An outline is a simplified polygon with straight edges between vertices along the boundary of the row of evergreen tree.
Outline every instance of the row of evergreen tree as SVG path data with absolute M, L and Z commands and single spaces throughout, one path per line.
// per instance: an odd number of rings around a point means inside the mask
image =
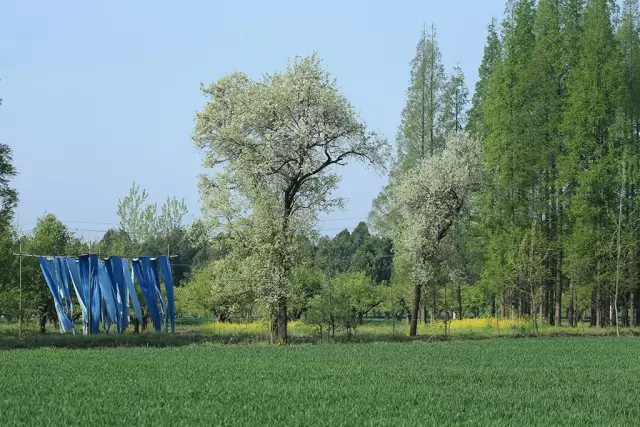
M 633 308 L 633 316 L 621 309 L 624 321 L 638 324 L 640 311 L 638 285 L 640 236 L 637 231 L 638 207 L 640 95 L 640 47 L 638 2 L 626 0 L 620 10 L 614 0 L 540 0 L 537 5 L 531 0 L 509 2 L 500 38 L 492 23 L 468 129 L 485 142 L 488 181 L 477 207 L 487 245 L 481 281 L 492 294 L 500 296 L 501 312 L 510 306 L 525 314 L 537 310 L 551 323 L 560 324 L 564 296 L 570 323 L 575 323 L 579 314 L 589 310 L 592 323 L 598 326 L 610 323 L 620 307 Z M 530 294 L 529 302 L 521 294 Z
M 560 325 L 564 316 L 572 326 L 586 317 L 597 327 L 615 323 L 616 314 L 624 324 L 640 324 L 640 107 L 640 13 L 637 0 L 625 0 L 621 5 L 612 0 L 509 0 L 502 23 L 491 21 L 477 84 L 467 119 L 464 112 L 468 94 L 459 67 L 447 78 L 444 73 L 434 27 L 422 34 L 411 69 L 411 79 L 397 140 L 398 154 L 387 186 L 373 203 L 371 221 L 376 231 L 393 233 L 395 216 L 390 210 L 395 184 L 407 169 L 442 150 L 443 135 L 464 130 L 484 143 L 486 177 L 451 242 L 448 258 L 455 259 L 467 280 L 485 292 L 487 312 L 504 316 L 535 314 L 551 324 Z M 438 289 L 444 282 L 436 279 L 424 295 L 436 311 Z

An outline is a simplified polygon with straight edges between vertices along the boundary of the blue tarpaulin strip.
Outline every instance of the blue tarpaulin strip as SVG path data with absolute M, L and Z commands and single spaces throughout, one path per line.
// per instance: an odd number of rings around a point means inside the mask
M 73 314 L 72 295 L 75 293 L 82 311 L 83 323 L 90 334 L 99 333 L 101 322 L 107 332 L 111 325 L 116 325 L 119 333 L 123 333 L 128 326 L 129 320 L 129 297 L 139 322 L 143 322 L 142 309 L 134 285 L 134 275 L 138 282 L 147 305 L 155 331 L 160 331 L 167 326 L 168 319 L 173 333 L 175 332 L 175 306 L 173 280 L 168 256 L 162 256 L 157 258 L 143 257 L 133 260 L 129 275 L 129 260 L 119 257 L 111 257 L 103 262 L 96 254 L 79 256 L 77 261 L 73 258 L 60 257 L 50 258 L 40 257 L 39 262 L 49 289 L 53 297 L 62 332 L 71 331 L 75 333 L 72 320 Z M 164 284 L 166 295 L 166 303 L 161 291 L 161 277 Z
M 159 262 L 161 270 L 167 298 L 167 304 L 170 323 L 172 333 L 175 333 L 175 314 L 174 287 L 170 264 L 168 255 L 159 257 Z
M 156 294 L 152 277 L 153 273 L 143 266 L 142 258 L 132 260 L 133 268 L 147 305 L 155 330 L 159 332 L 161 329 L 161 321 L 156 300 Z
M 93 330 L 92 325 L 92 303 L 90 289 L 90 280 L 89 273 L 90 269 L 89 256 L 85 255 L 78 258 L 78 264 L 80 277 L 81 289 L 85 303 L 87 312 L 87 316 L 84 320 L 87 328 L 87 333 L 91 334 Z
M 105 266 L 102 262 L 99 262 L 98 267 L 99 283 L 102 300 L 104 304 L 105 314 L 111 324 L 112 323 L 117 324 L 117 312 L 114 292 L 113 291 L 113 287 Z
M 129 287 L 125 277 L 128 276 L 124 274 L 125 268 L 123 268 L 123 259 L 120 257 L 114 256 L 104 261 L 111 281 L 114 286 L 114 290 L 116 293 L 116 304 L 118 320 L 118 328 L 120 332 L 124 331 L 128 325 L 129 303 Z M 137 304 L 137 310 L 140 309 L 136 294 L 134 306 Z M 125 267 L 127 262 L 128 261 L 124 260 Z M 131 287 L 133 290 L 133 283 L 131 283 Z
M 148 277 L 151 278 L 157 299 L 160 304 L 160 313 L 162 324 L 162 329 L 166 330 L 167 312 L 165 308 L 165 304 L 163 296 L 161 290 L 160 285 L 160 281 L 157 258 L 152 260 L 150 257 L 141 257 L 143 265 L 150 273 L 147 273 Z
M 56 279 L 51 271 L 50 266 L 46 258 L 42 257 L 37 257 L 46 282 L 52 295 L 60 324 L 61 332 L 65 332 L 74 330 L 73 326 L 73 322 L 69 319 L 65 313 L 62 302 L 60 299 L 59 291 L 60 283 L 56 283 Z
M 72 285 L 74 289 L 82 312 L 82 316 L 83 324 L 86 327 L 88 324 L 88 316 L 86 300 L 82 286 L 82 280 L 81 282 L 79 263 L 75 259 L 71 258 L 65 258 L 65 262 L 70 275 Z
M 122 331 L 121 327 L 122 309 L 120 304 L 116 278 L 114 277 L 111 263 L 111 259 L 107 259 L 103 261 L 103 265 L 112 288 L 112 292 L 114 296 L 115 312 L 117 331 L 120 332 Z
M 91 333 L 94 334 L 99 333 L 99 328 L 101 317 L 101 295 L 99 281 L 99 271 L 100 265 L 98 257 L 95 253 L 94 254 L 89 255 L 89 292 L 91 303 Z
M 63 258 L 54 258 L 50 260 L 50 265 L 54 268 L 59 281 L 59 289 L 64 309 L 65 307 L 65 312 L 71 319 L 73 315 L 72 293 L 68 269 Z
M 62 264 L 58 262 L 58 258 L 44 258 L 49 268 L 49 272 L 53 281 L 53 285 L 55 289 L 64 314 L 70 321 L 73 317 L 73 308 L 71 294 L 67 284 L 69 282 L 67 269 L 61 269 Z M 75 329 L 72 330 L 75 336 Z
M 123 258 L 121 260 L 121 273 L 123 276 L 123 278 L 135 312 L 139 323 L 142 324 L 142 312 L 138 296 L 135 290 L 132 277 L 129 273 L 128 260 Z M 114 267 L 115 270 L 115 264 Z M 127 304 L 128 307 L 128 301 Z

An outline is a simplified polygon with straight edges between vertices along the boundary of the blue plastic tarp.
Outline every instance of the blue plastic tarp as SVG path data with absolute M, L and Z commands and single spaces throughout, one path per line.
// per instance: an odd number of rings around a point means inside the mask
M 157 258 L 141 257 L 144 268 L 149 271 L 148 276 L 152 279 L 153 287 L 155 294 L 156 298 L 159 302 L 159 308 L 162 324 L 161 328 L 166 330 L 167 313 L 163 296 L 161 291 L 159 271 Z
M 129 296 L 130 298 L 139 323 L 141 324 L 143 322 L 141 306 L 139 301 L 138 296 L 135 290 L 133 280 L 133 269 L 130 273 L 127 259 L 122 258 L 121 260 L 123 277 L 127 287 Z
M 99 274 L 100 264 L 98 256 L 92 253 L 89 257 L 89 281 L 90 309 L 90 319 L 91 331 L 90 333 L 95 334 L 99 333 L 99 327 L 102 314 L 101 299 L 102 301 L 101 291 L 99 281 Z
M 98 264 L 98 274 L 100 290 L 104 310 L 103 312 L 103 316 L 108 322 L 108 323 L 103 320 L 103 323 L 107 323 L 107 330 L 111 323 L 118 325 L 118 321 L 115 297 L 112 283 L 107 272 L 105 265 L 101 261 Z
M 72 258 L 66 258 L 65 262 L 70 275 L 71 281 L 77 297 L 78 302 L 80 306 L 82 314 L 83 326 L 85 330 L 88 325 L 88 319 L 87 302 L 88 298 L 86 295 L 81 278 L 79 262 Z
M 52 271 L 51 267 L 58 264 L 53 259 L 48 260 L 44 257 L 38 257 L 38 259 L 43 275 L 51 293 L 56 311 L 58 316 L 61 332 L 71 331 L 75 333 L 72 320 L 67 315 L 60 295 L 65 284 L 62 282 L 60 274 L 56 271 Z
M 161 325 L 162 325 L 157 303 L 157 294 L 156 290 L 155 279 L 150 262 L 148 257 L 142 257 L 137 259 L 132 259 L 133 268 L 147 305 L 148 310 L 151 316 L 152 322 L 156 331 L 161 331 Z
M 159 332 L 170 323 L 172 333 L 175 333 L 175 312 L 174 289 L 170 263 L 168 256 L 161 256 L 157 258 L 143 257 L 131 261 L 131 270 L 129 270 L 129 260 L 115 256 L 103 261 L 95 254 L 79 256 L 78 260 L 73 258 L 61 257 L 48 258 L 40 257 L 39 262 L 55 304 L 62 332 L 75 331 L 73 327 L 73 293 L 77 298 L 78 304 L 81 308 L 84 331 L 93 334 L 99 333 L 101 324 L 107 332 L 111 325 L 116 325 L 118 333 L 123 333 L 129 325 L 129 302 L 130 298 L 138 321 L 143 322 L 141 305 L 135 287 L 134 276 L 138 282 L 149 311 L 154 329 Z M 162 294 L 160 283 L 164 283 L 166 298 Z
M 169 316 L 170 324 L 172 333 L 175 333 L 175 314 L 174 287 L 170 264 L 168 255 L 159 257 L 159 262 L 163 280 L 165 286 L 165 290 L 167 298 L 167 309 Z

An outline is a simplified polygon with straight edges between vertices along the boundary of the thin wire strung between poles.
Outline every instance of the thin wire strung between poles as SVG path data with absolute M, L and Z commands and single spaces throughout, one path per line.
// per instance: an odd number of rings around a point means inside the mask
M 59 257 L 70 258 L 77 258 L 81 256 L 90 255 L 96 255 L 101 256 L 95 253 L 89 254 L 84 254 L 76 256 L 70 255 L 42 255 L 26 253 L 14 253 L 11 255 L 22 257 L 30 257 L 41 258 L 39 257 L 48 258 L 55 258 Z M 157 256 L 151 256 L 150 259 L 154 260 L 161 256 L 167 256 L 165 255 L 159 255 Z M 169 258 L 174 258 L 178 257 L 178 255 L 169 255 Z M 134 258 L 129 258 L 136 261 L 139 257 Z M 108 257 L 103 259 L 110 258 Z

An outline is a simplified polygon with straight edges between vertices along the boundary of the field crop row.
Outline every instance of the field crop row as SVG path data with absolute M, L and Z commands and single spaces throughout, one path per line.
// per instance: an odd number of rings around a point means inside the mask
M 85 350 L 48 349 L 0 351 L 0 410 L 3 425 L 274 425 L 578 425 L 634 425 L 640 417 L 636 391 L 640 376 L 640 341 L 635 339 L 592 338 L 588 339 L 493 340 L 458 343 L 338 345 L 273 347 L 261 346 L 195 346 L 169 349 L 131 348 Z

